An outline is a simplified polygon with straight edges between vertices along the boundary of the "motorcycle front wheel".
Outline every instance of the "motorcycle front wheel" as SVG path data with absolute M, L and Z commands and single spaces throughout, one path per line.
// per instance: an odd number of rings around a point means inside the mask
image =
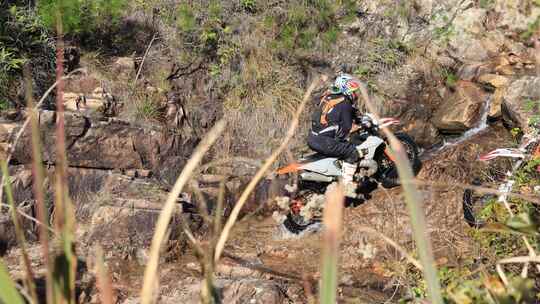
M 377 174 L 377 178 L 384 188 L 392 188 L 401 185 L 396 164 L 381 150 L 376 156 L 378 165 L 379 163 L 379 169 Z M 395 135 L 405 149 L 407 156 L 412 167 L 414 176 L 418 174 L 421 168 L 421 162 L 419 157 L 418 146 L 410 136 L 404 133 L 396 133 Z

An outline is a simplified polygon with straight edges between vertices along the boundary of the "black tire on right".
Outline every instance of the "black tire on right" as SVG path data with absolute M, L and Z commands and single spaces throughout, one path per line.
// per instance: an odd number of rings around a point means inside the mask
M 414 176 L 418 174 L 420 170 L 422 165 L 419 157 L 418 146 L 410 136 L 405 133 L 396 133 L 395 135 L 405 147 L 407 151 L 408 157 L 411 164 Z M 385 175 L 380 177 L 380 182 L 384 188 L 393 188 L 401 185 L 399 178 L 397 167 L 392 163 L 392 166 Z M 385 153 L 381 153 L 381 159 L 386 157 Z

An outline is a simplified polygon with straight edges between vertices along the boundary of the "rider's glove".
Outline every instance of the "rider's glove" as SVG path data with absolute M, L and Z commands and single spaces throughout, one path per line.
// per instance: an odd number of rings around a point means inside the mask
M 360 159 L 364 158 L 365 154 L 364 153 L 360 147 L 361 146 L 356 146 L 356 149 L 359 156 L 359 160 Z
M 367 129 L 371 128 L 373 126 L 373 122 L 370 116 L 365 115 L 361 117 L 360 126 L 361 124 L 362 128 Z

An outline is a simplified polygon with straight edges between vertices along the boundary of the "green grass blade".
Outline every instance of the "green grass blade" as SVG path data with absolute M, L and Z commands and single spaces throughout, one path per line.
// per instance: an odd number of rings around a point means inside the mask
M 335 304 L 337 299 L 338 273 L 339 246 L 342 230 L 344 196 L 343 191 L 340 186 L 329 188 L 327 194 L 323 217 L 324 229 L 322 244 L 322 279 L 320 291 L 320 303 L 325 304 Z
M 323 258 L 322 267 L 322 277 L 321 290 L 320 303 L 325 304 L 332 304 L 336 303 L 337 293 L 337 288 L 338 262 L 337 255 L 330 253 L 326 253 Z
M 3 303 L 12 304 L 23 304 L 25 303 L 22 297 L 17 290 L 13 281 L 10 277 L 8 272 L 5 266 L 0 259 L 0 299 Z

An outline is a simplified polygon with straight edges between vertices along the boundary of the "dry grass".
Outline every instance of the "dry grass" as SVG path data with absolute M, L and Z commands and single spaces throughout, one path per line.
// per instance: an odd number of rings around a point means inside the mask
M 257 184 L 264 176 L 278 157 L 288 146 L 289 142 L 293 137 L 299 124 L 300 117 L 313 91 L 317 86 L 319 81 L 314 81 L 307 90 L 301 103 L 294 114 L 292 121 L 286 136 L 279 147 L 271 156 L 267 158 L 264 164 L 250 182 L 236 203 L 224 227 L 216 246 L 216 250 L 214 260 L 218 261 L 223 251 L 227 239 L 235 222 L 237 221 L 240 211 L 246 202 L 249 196 Z M 322 82 L 326 82 L 326 76 L 321 77 Z
M 210 148 L 210 146 L 214 143 L 224 130 L 226 125 L 224 121 L 220 121 L 208 134 L 199 145 L 188 162 L 186 164 L 169 195 L 158 220 L 151 247 L 149 261 L 145 271 L 143 286 L 141 293 L 141 303 L 146 304 L 152 303 L 154 298 L 154 292 L 159 284 L 157 278 L 157 272 L 160 250 L 163 243 L 170 220 L 176 206 L 176 201 L 179 195 L 205 154 Z
M 278 147 L 267 160 L 245 190 L 222 231 L 221 214 L 224 198 L 224 182 L 221 181 L 216 218 L 205 214 L 206 221 L 213 224 L 213 237 L 207 248 L 193 236 L 188 226 L 184 227 L 186 234 L 197 252 L 205 277 L 202 289 L 202 301 L 208 303 L 213 301 L 213 275 L 215 263 L 223 253 L 226 242 L 238 218 L 239 212 L 252 190 L 284 150 L 289 149 L 301 141 L 294 132 L 302 123 L 300 115 L 313 88 L 309 89 L 302 103 L 300 98 L 302 85 L 294 81 L 301 72 L 278 63 L 267 46 L 252 45 L 251 50 L 246 50 L 246 64 L 239 76 L 238 86 L 225 97 L 224 113 L 229 123 L 229 128 L 237 130 L 233 135 L 236 146 L 242 145 L 264 147 L 261 151 L 253 151 L 254 154 L 269 154 L 274 147 Z M 64 128 L 62 118 L 62 71 L 59 63 L 58 80 L 58 92 L 59 118 L 57 131 L 59 167 L 56 183 L 56 193 L 55 234 L 60 242 L 56 251 L 51 250 L 45 225 L 41 225 L 41 239 L 44 259 L 47 266 L 47 303 L 74 302 L 75 267 L 76 263 L 73 248 L 74 217 L 67 191 Z M 440 303 L 438 285 L 434 274 L 433 259 L 420 204 L 421 200 L 412 180 L 411 170 L 403 156 L 402 149 L 391 133 L 387 133 L 399 160 L 398 164 L 412 221 L 422 266 L 390 239 L 367 228 L 362 229 L 366 232 L 376 234 L 404 255 L 412 265 L 424 270 L 433 303 Z M 158 288 L 157 263 L 177 197 L 193 172 L 199 169 L 199 163 L 205 153 L 224 131 L 226 122 L 221 121 L 211 131 L 184 168 L 162 210 L 152 243 L 151 258 L 145 273 L 142 299 L 143 303 L 151 303 Z M 342 213 L 343 195 L 337 190 L 329 193 L 324 219 L 326 227 L 323 244 L 323 282 L 320 299 L 322 303 L 336 303 L 339 245 L 342 227 Z M 122 99 L 135 95 L 135 101 L 130 104 L 135 111 L 128 113 L 134 119 L 159 120 L 161 103 L 159 95 L 148 95 L 144 88 L 133 86 L 127 81 L 114 88 Z M 24 124 L 23 131 L 29 123 L 32 128 L 32 144 L 35 193 L 39 209 L 39 218 L 42 223 L 48 223 L 46 216 L 43 189 L 43 172 L 40 149 L 39 134 L 36 111 L 30 110 L 29 120 Z M 110 286 L 110 279 L 106 273 L 102 256 L 99 252 L 97 267 L 97 284 L 102 302 L 107 304 L 116 301 Z M 369 58 L 379 69 L 384 70 L 402 62 L 401 54 L 388 53 L 385 45 Z M 13 301 L 23 303 L 0 264 L 0 285 L 13 295 Z M 517 263 L 539 263 L 533 250 L 530 257 L 518 257 L 501 260 L 498 264 Z M 52 275 L 60 277 L 69 289 L 68 293 L 60 293 L 58 283 L 52 288 Z M 54 271 L 51 260 L 66 259 L 67 265 L 56 264 L 55 266 L 67 267 L 62 274 Z M 163 69 L 157 69 L 151 82 L 163 84 Z M 14 202 L 10 200 L 15 226 L 19 226 Z M 512 193 L 508 195 L 534 201 L 533 197 Z M 78 84 L 81 91 L 86 91 L 95 84 Z M 472 189 L 501 194 L 496 190 L 476 187 Z M 24 236 L 17 227 L 17 236 L 24 246 Z M 27 276 L 33 278 L 30 268 L 26 265 Z M 6 170 L 3 175 L 4 183 L 8 185 Z M 287 116 L 288 112 L 296 112 L 292 119 Z M 436 183 L 429 183 L 431 187 L 442 186 Z M 29 282 L 25 288 L 31 291 L 32 287 Z M 105 79 L 112 79 L 114 75 L 108 75 Z M 142 74 L 139 68 L 136 79 Z M 262 41 L 255 36 L 252 41 Z M 30 97 L 28 108 L 32 109 Z M 508 282 L 502 273 L 503 282 Z M 277 140 L 285 134 L 285 139 Z M 100 65 L 97 60 L 92 64 Z M 294 280 L 299 278 L 289 276 Z M 7 192 L 8 200 L 11 195 Z
M 253 30 L 245 39 L 241 49 L 243 63 L 238 75 L 235 79 L 232 88 L 224 97 L 223 111 L 234 133 L 229 134 L 232 141 L 231 145 L 233 154 L 236 147 L 247 147 L 248 154 L 259 157 L 268 153 L 278 146 L 290 125 L 290 118 L 287 114 L 295 111 L 302 98 L 304 85 L 297 80 L 301 78 L 301 72 L 293 66 L 278 59 L 276 52 L 271 46 L 272 41 L 266 32 L 263 25 L 255 23 Z M 304 144 L 303 133 L 293 139 L 292 146 L 299 146 Z M 306 122 L 302 119 L 301 124 L 303 130 Z
M 99 291 L 99 295 L 100 297 L 101 303 L 106 304 L 111 304 L 115 303 L 115 297 L 114 292 L 112 288 L 112 282 L 110 276 L 107 271 L 104 261 L 103 256 L 103 251 L 99 247 L 96 253 L 97 257 L 96 270 L 95 268 L 96 276 L 96 284 Z

